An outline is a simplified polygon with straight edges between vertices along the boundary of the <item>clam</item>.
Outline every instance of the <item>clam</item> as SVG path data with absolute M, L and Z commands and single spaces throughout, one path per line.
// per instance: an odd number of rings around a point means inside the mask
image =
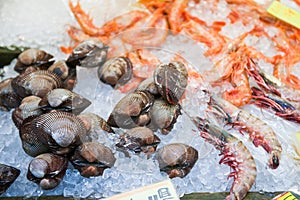
M 21 97 L 18 96 L 14 91 L 11 85 L 13 78 L 9 78 L 0 82 L 0 110 L 5 110 L 7 111 L 13 108 L 15 108 L 19 106 L 21 102 Z
M 182 62 L 174 61 L 175 62 L 171 62 L 168 64 L 162 64 L 157 67 L 154 73 L 154 81 L 157 87 L 159 92 L 161 95 L 168 103 L 173 104 L 177 104 L 183 95 L 185 90 L 187 86 L 188 77 L 188 73 L 186 68 L 184 64 Z
M 116 160 L 111 150 L 107 147 L 97 142 L 88 142 L 82 144 L 78 147 L 76 149 L 73 156 L 71 156 L 70 160 L 74 167 L 78 170 L 79 170 L 80 174 L 85 177 L 98 176 L 102 175 L 104 170 L 107 168 L 111 168 L 114 164 Z
M 153 153 L 156 149 L 157 145 L 160 143 L 160 139 L 155 135 L 151 129 L 144 127 L 136 127 L 126 131 L 125 133 L 120 136 L 120 140 L 119 141 L 116 145 L 118 147 L 125 150 L 130 150 L 136 153 L 144 152 L 145 153 Z
M 179 177 L 183 178 L 184 177 L 189 173 L 198 159 L 198 151 L 192 147 L 182 143 L 174 143 L 165 146 L 157 150 L 156 159 L 157 159 L 159 164 L 160 170 L 166 172 L 169 176 L 170 178 Z
M 49 145 L 47 143 L 47 139 L 51 139 L 50 137 L 46 137 L 46 139 L 44 135 L 40 136 L 41 135 L 37 132 L 32 131 L 31 123 L 35 117 L 30 117 L 24 120 L 23 120 L 21 125 L 19 125 L 19 135 L 22 143 L 22 147 L 25 153 L 33 157 L 37 156 L 44 153 L 51 152 Z
M 80 113 L 89 106 L 91 105 L 91 102 L 87 99 L 78 94 L 66 89 L 61 88 L 57 88 L 48 92 L 48 93 L 39 104 L 42 110 L 46 111 L 49 110 L 59 110 L 67 112 L 73 112 L 74 114 L 78 114 Z
M 79 65 L 82 67 L 91 68 L 95 67 L 100 66 L 105 62 L 107 55 L 108 46 L 107 46 L 95 38 L 91 38 L 82 42 L 74 48 L 71 54 L 68 58 L 66 62 L 69 67 L 73 68 Z
M 48 69 L 50 71 L 54 73 L 58 76 L 63 80 L 67 78 L 69 74 L 69 68 L 64 60 L 59 60 L 61 61 L 58 61 L 51 65 Z
M 110 85 L 114 87 L 116 85 L 123 85 L 129 81 L 131 79 L 132 75 L 132 64 L 130 60 L 128 58 L 120 56 L 121 57 L 114 57 L 106 61 L 103 65 L 98 68 L 98 76 L 101 81 Z
M 20 73 L 22 73 L 27 69 L 25 68 L 32 66 L 40 68 L 38 69 L 46 70 L 49 66 L 53 64 L 54 61 L 52 60 L 53 56 L 50 54 L 42 50 L 36 49 L 31 48 L 24 51 L 20 54 L 19 54 L 17 62 L 14 68 L 14 70 Z
M 42 114 L 43 114 L 43 112 L 40 107 L 39 104 L 42 99 L 40 97 L 34 96 L 28 96 L 23 99 L 19 107 L 14 110 L 12 114 L 12 119 L 17 128 L 21 128 L 20 127 L 24 120 L 30 117 L 38 116 Z
M 106 121 L 101 117 L 95 114 L 91 113 L 85 113 L 77 116 L 79 118 L 83 121 L 88 132 L 89 131 L 93 131 L 97 132 L 97 131 L 101 130 L 105 131 L 109 133 L 114 133 L 114 131 Z
M 87 131 L 83 122 L 77 117 L 71 113 L 57 111 L 44 114 L 37 117 L 32 120 L 26 119 L 23 123 L 19 130 L 23 148 L 26 153 L 32 156 L 47 152 L 52 152 L 59 155 L 65 155 L 70 153 L 75 148 L 83 142 L 88 141 Z
M 20 172 L 20 170 L 10 166 L 2 164 L 0 164 L 0 195 L 4 193 L 12 184 L 17 178 L 19 176 Z
M 142 126 L 148 123 L 149 123 L 150 119 L 147 114 L 147 113 L 152 105 L 154 100 L 153 96 L 149 93 L 145 91 L 136 91 L 134 92 L 129 94 L 124 97 L 117 103 L 109 117 L 107 121 L 110 126 L 114 127 L 127 128 L 131 128 L 139 126 Z M 144 124 L 140 124 L 141 121 Z
M 73 90 L 74 86 L 75 86 L 77 73 L 76 72 L 76 68 L 72 68 L 68 66 L 64 60 L 59 60 L 61 61 L 56 62 L 48 68 L 48 70 L 54 73 L 60 77 L 63 81 L 63 88 L 70 90 Z
M 61 88 L 63 85 L 62 81 L 57 75 L 52 72 L 45 70 L 40 70 L 30 73 L 25 73 L 18 76 L 12 80 L 12 85 L 13 89 L 20 97 L 24 97 L 32 95 L 43 97 L 50 91 L 56 88 Z
M 163 134 L 168 134 L 172 129 L 177 120 L 178 116 L 181 114 L 181 106 L 178 104 L 170 104 L 163 99 L 156 99 L 154 102 L 152 107 L 151 107 L 149 112 L 151 121 L 148 127 L 154 130 L 160 129 Z
M 49 190 L 54 188 L 59 185 L 65 174 L 67 167 L 68 163 L 68 159 L 64 157 L 48 153 L 43 154 L 39 155 L 32 160 L 29 165 L 27 175 L 27 179 L 36 183 L 44 190 Z
M 140 83 L 136 90 L 139 91 L 147 91 L 151 94 L 155 96 L 159 96 L 160 95 L 158 91 L 158 89 L 155 83 L 154 82 L 154 81 L 153 77 L 150 77 L 146 79 Z

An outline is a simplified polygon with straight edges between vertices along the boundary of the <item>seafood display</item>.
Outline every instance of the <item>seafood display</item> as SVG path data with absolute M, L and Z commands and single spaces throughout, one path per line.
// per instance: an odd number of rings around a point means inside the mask
M 249 191 L 273 192 L 293 189 L 299 191 L 300 185 L 296 180 L 286 181 L 286 177 L 297 177 L 299 173 L 299 149 L 294 141 L 300 127 L 300 95 L 299 64 L 300 32 L 298 28 L 272 16 L 266 9 L 270 2 L 223 0 L 218 1 L 156 0 L 130 0 L 104 3 L 98 19 L 87 8 L 89 4 L 83 0 L 77 1 L 70 0 L 65 4 L 73 21 L 63 25 L 68 42 L 53 44 L 57 52 L 35 45 L 21 53 L 4 71 L 7 75 L 0 83 L 0 105 L 1 115 L 0 132 L 4 139 L 0 141 L 0 161 L 14 178 L 8 180 L 0 190 L 6 196 L 15 196 L 5 190 L 11 185 L 16 192 L 21 184 L 30 185 L 32 191 L 21 195 L 29 196 L 54 194 L 82 198 L 106 198 L 142 186 L 170 178 L 179 196 L 194 192 L 228 192 L 226 199 L 244 199 Z M 16 146 L 15 158 L 10 161 L 7 157 L 6 147 Z M 6 164 L 18 167 L 22 171 L 8 168 Z M 290 4 L 300 10 L 298 2 Z M 0 180 L 6 179 L 7 174 L 3 173 Z M 25 161 L 21 163 L 20 155 Z

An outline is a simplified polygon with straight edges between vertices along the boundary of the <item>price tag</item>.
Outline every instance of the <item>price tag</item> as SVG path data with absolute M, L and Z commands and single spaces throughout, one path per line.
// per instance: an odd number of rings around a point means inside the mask
M 179 200 L 179 199 L 176 192 L 174 187 L 170 179 L 168 179 L 168 180 L 147 186 L 128 192 L 113 196 L 114 197 L 106 198 L 106 200 Z
M 280 19 L 300 29 L 300 13 L 288 7 L 277 1 L 273 1 L 272 3 L 267 10 L 267 12 Z
M 284 193 L 279 195 L 272 199 L 275 200 L 299 200 L 290 192 L 286 192 Z
M 300 145 L 300 133 L 296 133 L 296 137 Z M 300 149 L 300 146 L 299 147 Z

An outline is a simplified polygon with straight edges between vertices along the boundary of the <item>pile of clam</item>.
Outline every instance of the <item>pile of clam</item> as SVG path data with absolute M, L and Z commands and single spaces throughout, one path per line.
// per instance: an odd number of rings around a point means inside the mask
M 158 65 L 152 77 L 143 81 L 135 91 L 127 94 L 116 104 L 107 121 L 94 113 L 81 113 L 92 103 L 87 99 L 72 91 L 76 81 L 76 66 L 89 68 L 98 67 L 98 75 L 100 80 L 114 87 L 128 82 L 132 76 L 132 64 L 129 58 L 120 56 L 107 59 L 107 53 L 108 47 L 97 40 L 90 39 L 83 42 L 76 47 L 66 60 L 54 61 L 53 56 L 41 50 L 35 49 L 29 49 L 21 53 L 15 66 L 15 71 L 20 72 L 18 76 L 4 80 L 0 84 L 0 105 L 2 110 L 9 110 L 14 109 L 12 113 L 12 120 L 18 129 L 23 149 L 29 155 L 34 157 L 28 166 L 27 179 L 36 183 L 43 189 L 51 189 L 56 187 L 64 177 L 69 160 L 83 177 L 101 176 L 104 170 L 113 166 L 116 160 L 113 151 L 122 151 L 126 156 L 143 153 L 158 161 L 160 169 L 168 174 L 169 178 L 186 176 L 191 170 L 198 158 L 198 152 L 192 147 L 185 144 L 169 144 L 155 151 L 161 139 L 153 133 L 158 131 L 164 134 L 169 134 L 181 113 L 181 107 L 179 102 L 183 95 L 187 84 L 188 73 L 184 64 L 180 62 L 173 62 Z M 97 129 L 108 134 L 118 135 L 118 141 L 114 144 L 115 150 L 95 141 L 93 134 L 97 133 Z M 4 180 L 8 180 L 9 184 L 4 188 L 0 185 L 0 192 L 4 192 L 18 176 L 20 171 L 12 167 L 0 164 L 15 175 L 11 178 L 0 168 L 0 183 Z M 118 128 L 119 134 L 115 133 Z

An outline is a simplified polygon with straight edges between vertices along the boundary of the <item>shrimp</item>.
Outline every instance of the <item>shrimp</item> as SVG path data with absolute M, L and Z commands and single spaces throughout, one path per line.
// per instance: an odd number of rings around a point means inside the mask
M 232 171 L 228 177 L 228 178 L 233 177 L 234 181 L 231 188 L 230 193 L 226 198 L 226 200 L 235 199 L 243 199 L 251 188 L 254 183 L 256 179 L 257 172 L 256 168 L 256 164 L 251 154 L 244 144 L 228 132 L 218 127 L 203 119 L 197 117 L 193 119 L 193 121 L 197 127 L 200 132 L 200 136 L 213 145 L 218 150 L 222 153 L 219 154 L 223 156 L 219 162 L 221 164 L 225 164 L 231 167 Z
M 247 71 L 250 77 L 251 76 L 252 77 L 260 88 L 267 93 L 271 93 L 278 96 L 284 100 L 288 102 L 293 105 L 296 109 L 300 110 L 300 90 L 297 90 L 283 83 L 275 77 L 269 74 L 267 74 L 262 70 L 259 67 L 251 58 L 249 63 L 250 63 L 247 67 Z
M 71 1 L 69 1 L 69 6 L 76 19 L 84 33 L 90 36 L 104 36 L 104 35 L 108 36 L 112 33 L 119 33 L 136 23 L 138 21 L 148 16 L 149 14 L 143 11 L 134 10 L 114 18 L 110 21 L 106 22 L 103 26 L 99 27 L 97 27 L 93 24 L 92 19 L 82 8 L 80 4 L 79 0 L 78 0 L 77 5 L 73 5 Z
M 223 48 L 224 45 L 228 39 L 220 34 L 212 28 L 207 25 L 205 21 L 203 21 L 200 19 L 191 15 L 184 11 L 184 15 L 186 19 L 185 22 L 182 23 L 181 28 L 181 33 L 182 33 L 190 37 L 195 41 L 203 43 L 209 47 L 209 48 L 205 53 L 206 56 L 211 56 L 220 53 Z
M 269 167 L 275 170 L 279 165 L 282 149 L 280 144 L 273 129 L 260 119 L 247 112 L 243 110 L 238 108 L 227 101 L 219 97 L 212 95 L 209 104 L 209 109 L 207 110 L 208 114 L 212 114 L 220 120 L 218 121 L 224 122 L 224 119 L 228 124 L 232 124 L 234 128 L 236 128 L 242 133 L 248 133 L 249 137 L 252 141 L 252 142 L 256 147 L 260 146 L 264 148 L 265 150 L 270 156 L 268 163 Z
M 278 62 L 274 67 L 273 75 L 277 78 L 282 82 L 291 87 L 295 89 L 300 90 L 300 79 L 296 76 L 292 74 L 291 75 L 290 67 L 287 67 L 289 66 L 283 64 L 283 62 Z
M 283 99 L 278 96 L 266 93 L 259 89 L 254 87 L 252 87 L 253 96 L 253 100 L 252 103 L 258 106 L 267 110 L 271 110 L 274 111 L 274 114 L 284 119 L 300 124 L 300 112 L 289 102 Z
M 168 33 L 168 25 L 166 17 L 164 16 L 162 12 L 163 12 L 164 8 L 158 8 L 151 14 L 147 17 L 145 17 L 137 22 L 127 29 L 126 30 L 126 31 L 122 33 L 122 38 L 125 43 L 128 43 L 134 46 L 146 46 L 148 47 L 159 46 L 164 43 L 167 37 Z
M 184 9 L 188 6 L 187 5 L 188 0 L 175 0 L 172 5 L 170 9 L 170 11 L 168 15 L 168 19 L 169 25 L 171 30 L 174 35 L 180 32 L 181 30 L 181 25 L 183 21 L 184 23 L 184 16 L 183 18 L 184 13 Z
M 228 81 L 233 87 L 233 89 L 229 89 L 225 91 L 222 95 L 222 97 L 233 104 L 238 107 L 242 106 L 248 103 L 252 99 L 252 94 L 247 74 L 245 70 L 245 65 L 247 65 L 247 56 L 241 55 L 237 52 L 233 52 L 224 58 L 218 61 L 214 67 L 214 70 L 219 70 L 219 71 L 223 70 L 221 77 L 211 83 L 214 86 L 222 85 L 223 81 Z

